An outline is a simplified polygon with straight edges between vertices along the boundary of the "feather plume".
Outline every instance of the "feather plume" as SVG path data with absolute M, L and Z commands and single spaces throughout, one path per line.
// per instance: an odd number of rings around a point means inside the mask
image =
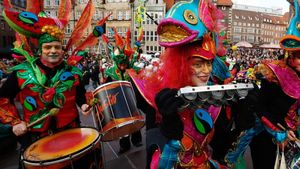
M 115 40 L 116 46 L 120 48 L 121 50 L 124 46 L 124 42 L 122 38 L 118 33 L 115 27 L 114 27 L 113 31 L 114 29 Z
M 44 11 L 44 0 L 27 0 L 26 3 L 27 3 L 26 6 L 26 11 L 31 12 L 37 15 L 38 15 L 40 11 Z
M 102 34 L 102 39 L 104 43 L 109 44 L 109 42 L 108 37 L 104 34 L 103 36 Z
M 98 26 L 102 26 L 108 19 L 112 14 L 112 13 L 113 12 L 109 13 L 106 17 L 99 21 L 98 21 L 96 25 Z
M 28 39 L 26 38 L 27 37 L 21 34 L 17 33 L 15 34 L 16 40 L 14 43 L 14 47 L 21 47 L 21 45 L 23 49 L 30 53 L 32 53 L 31 47 L 30 46 L 28 42 Z
M 124 52 L 126 56 L 131 56 L 134 52 L 131 47 L 131 42 L 130 37 L 131 39 L 131 32 L 129 28 L 127 32 L 126 32 L 125 47 Z
M 73 55 L 76 51 L 84 50 L 85 48 L 93 46 L 97 44 L 99 40 L 99 37 L 95 36 L 93 32 L 91 32 L 87 38 L 81 43 L 77 46 L 77 48 L 73 51 Z M 112 13 L 109 14 L 98 22 L 97 22 L 96 26 L 103 26 L 106 21 L 107 21 L 109 17 Z
M 11 9 L 13 7 L 10 1 L 11 0 L 3 0 L 3 5 L 4 9 Z
M 92 1 L 93 0 L 89 0 L 89 1 L 85 8 L 74 29 L 68 42 L 66 46 L 66 50 L 67 50 L 71 47 L 76 43 L 78 43 L 78 40 L 81 39 L 81 38 L 88 27 L 89 25 L 90 27 L 92 17 L 95 9 L 94 5 Z
M 210 1 L 212 0 L 201 0 L 198 10 L 200 18 L 208 30 L 216 32 L 219 32 L 222 28 L 221 19 L 225 17 L 224 16 L 222 12 Z
M 71 0 L 61 0 L 60 3 L 58 11 L 58 19 L 62 20 L 66 20 L 67 22 L 65 23 L 68 23 L 69 19 L 70 21 L 71 13 L 71 6 L 72 8 Z M 65 25 L 64 26 L 65 28 Z
M 144 37 L 144 30 L 142 28 L 140 32 L 139 31 L 139 36 L 137 40 L 137 41 L 141 42 Z
M 72 56 L 73 55 L 78 51 L 86 49 L 88 47 L 90 47 L 96 45 L 98 43 L 99 39 L 100 38 L 96 37 L 91 33 L 80 45 L 76 47 L 76 49 L 72 52 Z

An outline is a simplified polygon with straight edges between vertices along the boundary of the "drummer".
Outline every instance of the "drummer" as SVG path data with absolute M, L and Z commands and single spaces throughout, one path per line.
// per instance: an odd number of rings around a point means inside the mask
M 122 45 L 111 46 L 113 45 L 107 42 L 109 48 L 113 63 L 113 66 L 112 66 L 108 68 L 104 72 L 106 76 L 105 83 L 115 81 L 121 80 L 122 81 L 129 81 L 130 79 L 126 71 L 130 69 L 135 71 L 136 72 L 137 72 L 141 69 L 135 66 L 134 65 L 134 61 L 135 63 L 139 54 L 138 52 L 137 52 L 133 54 L 130 47 L 126 46 L 126 47 L 122 46 L 124 43 L 117 31 L 113 32 L 115 33 L 116 44 L 120 44 Z M 122 137 L 119 141 L 120 148 L 119 153 L 123 153 L 129 150 L 131 146 L 130 140 L 130 136 Z M 139 147 L 143 144 L 141 144 L 142 138 L 141 133 L 142 132 L 138 131 L 131 134 L 131 141 L 134 146 Z M 139 48 L 139 43 L 135 43 Z
M 12 132 L 18 137 L 22 150 L 38 139 L 47 135 L 70 128 L 78 127 L 80 124 L 77 104 L 84 115 L 88 115 L 90 108 L 86 102 L 85 95 L 86 91 L 81 81 L 81 71 L 76 67 L 70 66 L 63 60 L 64 56 L 64 52 L 62 43 L 63 39 L 63 31 L 57 24 L 58 20 L 54 22 L 42 23 L 43 29 L 38 37 L 38 48 L 35 56 L 31 56 L 24 50 L 19 48 L 18 50 L 23 52 L 26 57 L 27 61 L 20 64 L 12 68 L 12 72 L 0 89 L 0 98 L 9 98 L 12 105 L 15 98 L 22 104 L 23 116 L 16 112 L 9 112 L 8 119 L 0 119 L 5 123 L 9 122 L 12 126 Z M 13 28 L 19 33 L 25 33 L 25 36 L 31 36 L 22 30 Z M 49 112 L 55 113 L 55 115 L 49 114 Z M 56 23 L 51 25 L 48 23 Z M 44 120 L 43 116 L 47 116 Z M 47 30 L 44 29 L 47 25 Z M 53 18 L 46 18 L 50 20 Z M 7 18 L 4 19 L 8 22 Z

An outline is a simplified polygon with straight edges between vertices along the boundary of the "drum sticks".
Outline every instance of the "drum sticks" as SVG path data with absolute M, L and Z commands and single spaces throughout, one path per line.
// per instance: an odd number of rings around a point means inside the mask
M 56 108 L 52 108 L 49 112 L 49 113 L 45 115 L 33 122 L 27 125 L 27 128 L 29 128 L 45 119 L 46 118 L 50 116 L 54 116 L 58 113 L 60 109 Z

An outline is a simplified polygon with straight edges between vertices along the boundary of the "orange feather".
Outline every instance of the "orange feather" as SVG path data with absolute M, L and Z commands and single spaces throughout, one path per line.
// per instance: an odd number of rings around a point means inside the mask
M 72 8 L 71 0 L 61 0 L 60 3 L 58 11 L 58 19 L 62 20 L 66 20 L 67 22 L 65 23 L 68 23 L 69 19 L 70 21 L 71 13 L 71 6 Z M 65 25 L 64 26 L 65 28 Z
M 120 48 L 121 50 L 124 46 L 124 42 L 122 38 L 118 33 L 115 27 L 114 27 L 113 31 L 114 29 L 115 40 L 116 46 Z
M 27 0 L 26 3 L 27 3 L 26 6 L 26 11 L 31 12 L 37 15 L 40 13 L 38 12 L 44 11 L 44 0 Z
M 72 47 L 75 43 L 79 43 L 79 41 L 82 37 L 85 32 L 89 26 L 90 26 L 92 17 L 95 10 L 94 4 L 93 4 L 92 0 L 89 0 L 89 1 L 84 10 L 76 25 L 66 46 L 67 51 L 70 47 Z

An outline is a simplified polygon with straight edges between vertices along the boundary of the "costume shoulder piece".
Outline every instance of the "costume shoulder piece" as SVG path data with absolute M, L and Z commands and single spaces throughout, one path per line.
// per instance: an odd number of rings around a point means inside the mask
M 272 70 L 266 63 L 261 63 L 263 64 L 259 64 L 255 69 L 255 75 L 258 77 L 255 77 L 259 79 L 263 78 L 269 81 L 270 82 L 274 83 L 279 84 L 278 80 L 276 76 Z
M 263 64 L 258 67 L 259 72 L 270 82 L 272 82 L 276 83 L 281 86 L 282 90 L 288 95 L 294 98 L 299 99 L 300 97 L 300 81 L 298 76 L 296 72 L 291 68 L 284 63 L 286 62 L 276 60 L 275 61 L 269 62 Z

